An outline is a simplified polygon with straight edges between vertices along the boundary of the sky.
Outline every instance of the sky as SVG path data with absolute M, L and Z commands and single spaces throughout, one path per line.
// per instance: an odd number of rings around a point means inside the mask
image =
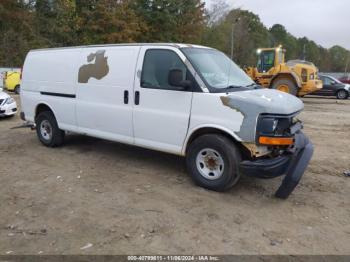
M 226 3 L 233 7 L 251 11 L 259 16 L 265 26 L 270 27 L 274 24 L 278 23 L 284 25 L 290 33 L 297 37 L 306 37 L 327 48 L 337 45 L 342 46 L 350 50 L 350 0 L 268 0 L 226 0 Z M 204 0 L 209 6 L 217 0 Z

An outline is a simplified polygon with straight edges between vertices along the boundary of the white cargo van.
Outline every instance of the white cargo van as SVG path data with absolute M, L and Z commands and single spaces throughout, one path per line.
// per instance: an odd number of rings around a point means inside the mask
M 224 54 L 212 48 L 183 44 L 122 44 L 36 50 L 30 51 L 26 58 L 23 70 L 21 97 L 22 107 L 22 118 L 35 124 L 39 140 L 45 145 L 50 147 L 61 146 L 67 131 L 185 156 L 189 174 L 197 184 L 211 190 L 222 191 L 227 190 L 237 183 L 241 175 L 270 178 L 287 175 L 275 195 L 281 198 L 287 198 L 297 185 L 305 170 L 313 153 L 313 146 L 301 131 L 302 126 L 296 117 L 304 107 L 302 101 L 291 95 L 274 90 L 264 89 L 256 84 L 232 61 Z

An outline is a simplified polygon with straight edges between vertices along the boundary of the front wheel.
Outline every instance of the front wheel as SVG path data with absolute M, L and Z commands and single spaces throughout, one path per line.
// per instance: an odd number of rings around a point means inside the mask
M 241 161 L 241 156 L 233 141 L 222 135 L 216 134 L 209 134 L 201 136 L 192 142 L 189 146 L 186 157 L 186 162 L 188 171 L 191 177 L 196 184 L 207 189 L 217 191 L 226 191 L 235 185 L 239 180 L 240 176 L 239 169 L 239 165 Z
M 288 79 L 278 79 L 273 83 L 272 88 L 280 91 L 288 93 L 292 95 L 296 96 L 298 92 L 298 88 L 292 80 Z
M 339 90 L 336 95 L 337 99 L 347 99 L 349 97 L 349 93 L 345 90 Z
M 36 125 L 36 129 L 37 135 L 41 143 L 48 147 L 56 147 L 62 145 L 64 141 L 64 135 L 65 135 L 64 131 L 60 130 L 58 126 L 57 122 L 52 112 L 48 111 L 44 111 L 44 112 L 39 113 L 35 120 Z

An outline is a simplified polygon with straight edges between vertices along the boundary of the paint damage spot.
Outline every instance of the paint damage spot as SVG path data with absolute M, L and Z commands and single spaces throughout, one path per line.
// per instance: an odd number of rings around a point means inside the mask
M 79 69 L 78 80 L 79 83 L 88 83 L 89 79 L 92 78 L 96 78 L 94 79 L 100 80 L 108 74 L 109 72 L 108 57 L 105 56 L 105 50 L 99 50 L 95 53 L 92 53 L 87 56 L 87 62 L 90 64 L 86 64 L 82 65 Z M 94 64 L 90 62 L 95 61 Z
M 243 113 L 240 109 L 233 106 L 232 106 L 230 102 L 232 100 L 227 96 L 221 96 L 220 98 L 223 104 L 224 105 L 232 109 L 238 111 L 236 112 L 240 112 L 243 116 L 244 118 L 245 116 L 244 111 Z

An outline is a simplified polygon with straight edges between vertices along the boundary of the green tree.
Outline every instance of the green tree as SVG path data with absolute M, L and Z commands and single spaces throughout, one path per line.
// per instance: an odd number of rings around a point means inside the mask
M 35 14 L 35 18 L 34 27 L 36 30 L 37 34 L 41 36 L 44 41 L 44 45 L 48 47 L 59 46 L 68 46 L 73 45 L 77 43 L 76 28 L 77 19 L 76 16 L 76 6 L 74 0 L 37 0 L 34 2 Z
M 80 44 L 93 44 L 110 43 L 131 42 L 135 42 L 140 38 L 141 34 L 147 31 L 141 18 L 140 19 L 131 7 L 131 2 L 127 0 L 113 1 L 115 0 L 100 0 L 98 1 L 90 0 L 88 1 L 77 1 L 77 34 Z
M 196 43 L 200 41 L 202 33 L 204 29 L 206 16 L 205 15 L 204 4 L 199 0 L 134 0 L 133 7 L 139 16 L 143 18 L 149 30 L 143 34 L 140 40 L 146 42 L 189 42 Z
M 350 68 L 349 62 L 350 52 L 339 46 L 335 46 L 329 49 L 324 48 L 306 37 L 298 38 L 289 33 L 283 25 L 277 24 L 268 29 L 262 24 L 259 17 L 251 12 L 238 9 L 230 10 L 223 0 L 216 0 L 211 10 L 205 9 L 204 0 L 0 0 L 0 66 L 21 66 L 27 52 L 31 49 L 50 47 L 109 43 L 132 42 L 177 42 L 200 43 L 217 48 L 230 56 L 232 44 L 232 29 L 234 38 L 233 44 L 234 48 L 233 57 L 240 65 L 254 65 L 256 61 L 256 49 L 260 47 L 271 47 L 282 44 L 287 51 L 287 59 L 300 59 L 305 58 L 314 63 L 323 71 L 344 71 Z
M 24 58 L 26 54 L 31 48 L 40 46 L 40 37 L 37 36 L 33 28 L 33 17 L 30 8 L 30 2 L 23 0 L 24 1 L 16 0 L 0 0 L 0 36 L 1 34 L 0 43 L 0 66 L 21 66 Z
M 203 37 L 203 44 L 214 47 L 224 52 L 229 56 L 230 56 L 232 44 L 232 29 L 233 31 L 233 45 L 234 49 L 233 56 L 235 61 L 242 66 L 247 65 L 254 65 L 256 62 L 256 50 L 260 47 L 265 47 L 270 46 L 270 38 L 268 30 L 261 22 L 259 17 L 251 12 L 238 9 L 234 9 L 223 19 L 218 22 L 208 26 Z
M 300 57 L 299 51 L 298 40 L 286 30 L 284 26 L 279 24 L 276 24 L 271 27 L 269 31 L 271 36 L 272 41 L 272 45 L 275 46 L 281 45 L 287 50 L 286 55 L 286 60 L 288 60 L 295 59 Z
M 333 47 L 329 49 L 330 57 L 330 61 L 332 70 L 336 72 L 344 72 L 346 67 L 346 65 L 350 56 L 349 51 L 339 46 L 333 46 Z

